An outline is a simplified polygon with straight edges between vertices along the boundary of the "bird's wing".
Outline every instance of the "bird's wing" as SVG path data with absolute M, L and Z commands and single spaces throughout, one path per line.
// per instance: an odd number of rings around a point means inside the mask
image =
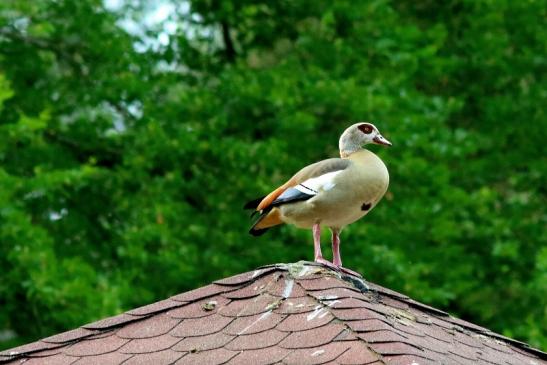
M 268 206 L 273 207 L 292 202 L 307 200 L 315 196 L 321 191 L 326 191 L 331 189 L 335 186 L 334 177 L 344 170 L 339 170 L 331 172 L 312 178 L 306 180 L 297 185 L 288 188 Z
M 334 185 L 333 179 L 336 175 L 348 167 L 352 163 L 348 159 L 332 158 L 309 165 L 302 169 L 284 184 L 273 191 L 265 197 L 258 205 L 256 209 L 258 211 L 265 209 L 273 205 L 278 205 L 290 202 L 309 199 L 312 196 L 316 195 L 319 190 L 330 190 Z

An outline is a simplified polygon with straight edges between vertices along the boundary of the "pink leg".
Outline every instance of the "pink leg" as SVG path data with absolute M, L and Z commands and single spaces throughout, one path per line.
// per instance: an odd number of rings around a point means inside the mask
M 331 262 L 323 258 L 321 250 L 320 238 L 321 234 L 321 229 L 320 224 L 316 223 L 312 228 L 314 241 L 314 261 L 322 264 L 327 266 L 331 268 L 337 269 Z
M 319 260 L 323 260 L 321 249 L 320 239 L 321 235 L 321 229 L 320 224 L 316 223 L 317 224 L 314 224 L 312 229 L 313 233 L 314 245 L 314 260 L 319 263 Z
M 332 229 L 332 242 L 333 260 L 333 264 L 338 267 L 342 267 L 342 262 L 340 252 L 340 245 L 339 230 L 335 229 Z
M 339 238 L 340 231 L 337 229 L 332 229 L 332 240 L 333 260 L 333 264 L 343 272 L 350 275 L 358 277 L 362 277 L 362 275 L 352 270 L 342 267 L 342 263 L 340 251 L 340 236 Z

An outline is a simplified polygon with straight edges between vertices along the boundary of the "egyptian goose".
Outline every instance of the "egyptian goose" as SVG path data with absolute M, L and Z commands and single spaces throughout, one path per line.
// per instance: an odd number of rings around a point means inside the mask
M 317 162 L 303 168 L 285 183 L 264 197 L 247 203 L 244 208 L 257 210 L 253 214 L 259 213 L 258 218 L 250 230 L 251 235 L 257 236 L 262 234 L 271 227 L 284 223 L 292 224 L 301 228 L 312 228 L 314 243 L 314 257 L 316 262 L 354 274 L 351 270 L 342 267 L 339 235 L 343 228 L 361 218 L 373 209 L 386 192 L 389 182 L 389 175 L 386 167 L 380 158 L 362 146 L 370 143 L 391 146 L 390 142 L 382 136 L 376 127 L 370 123 L 356 123 L 345 130 L 339 139 L 340 158 L 332 158 Z M 321 226 L 329 227 L 332 233 L 333 262 L 332 263 L 322 257 L 320 242 Z

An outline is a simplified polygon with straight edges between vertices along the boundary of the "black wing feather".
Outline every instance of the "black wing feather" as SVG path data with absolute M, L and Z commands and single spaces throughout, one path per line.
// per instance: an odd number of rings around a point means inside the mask
M 289 188 L 281 195 L 277 199 L 272 202 L 270 206 L 273 207 L 278 206 L 289 203 L 308 200 L 316 195 L 312 194 L 308 194 L 301 191 L 295 188 Z

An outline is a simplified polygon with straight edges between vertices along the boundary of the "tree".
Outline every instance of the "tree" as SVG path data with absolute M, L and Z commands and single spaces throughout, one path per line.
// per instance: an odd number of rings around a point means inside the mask
M 546 11 L 543 2 L 458 1 L 447 4 L 431 1 L 391 3 L 387 1 L 189 1 L 190 7 L 178 6 L 168 20 L 178 26 L 166 42 L 156 42 L 165 25 L 144 27 L 148 3 L 107 10 L 99 0 L 56 1 L 38 0 L 28 4 L 11 0 L 0 5 L 0 265 L 4 268 L 0 282 L 0 328 L 14 330 L 16 337 L 2 346 L 33 340 L 264 264 L 311 259 L 310 233 L 285 226 L 256 240 L 247 234 L 249 222 L 241 207 L 244 202 L 267 192 L 308 162 L 337 155 L 337 137 L 351 121 L 372 120 L 395 145 L 390 151 L 371 148 L 387 162 L 392 184 L 384 201 L 362 221 L 346 228 L 341 240 L 347 266 L 365 273 L 366 278 L 505 334 L 546 348 L 545 315 L 547 292 L 547 243 L 545 203 L 545 92 L 545 31 L 540 22 Z M 129 17 L 142 26 L 135 35 L 120 27 Z

